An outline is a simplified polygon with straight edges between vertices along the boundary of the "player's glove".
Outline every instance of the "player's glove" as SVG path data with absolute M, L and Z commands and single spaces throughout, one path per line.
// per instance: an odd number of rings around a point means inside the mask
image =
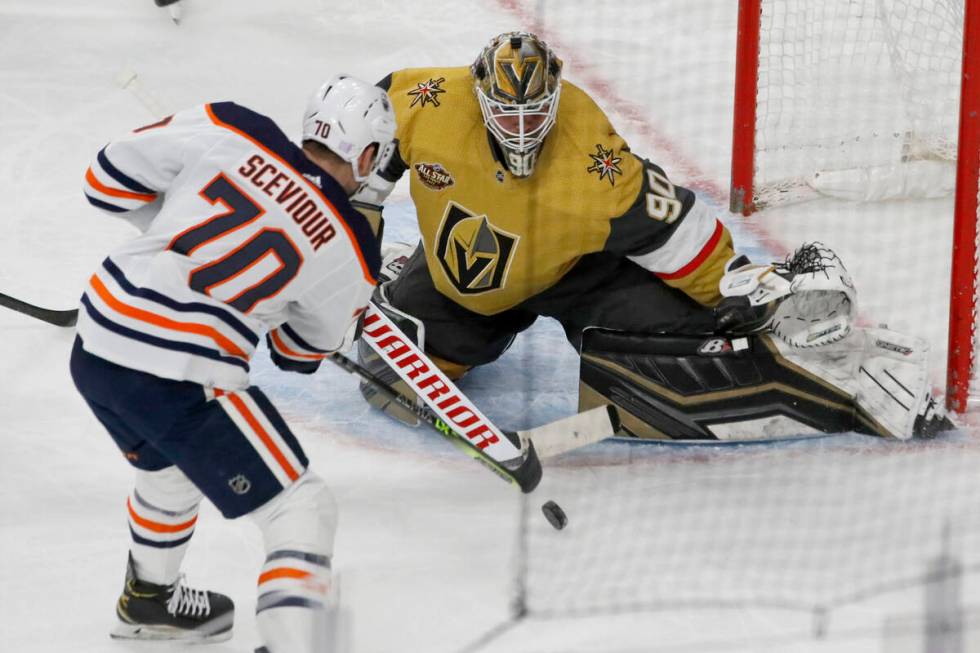
M 856 292 L 850 277 L 839 258 L 833 251 L 819 243 L 809 243 L 802 246 L 783 262 L 770 265 L 752 265 L 745 256 L 733 258 L 726 266 L 726 273 L 719 284 L 723 299 L 715 309 L 716 323 L 718 331 L 735 334 L 745 334 L 768 329 L 793 347 L 816 347 L 840 340 L 850 332 L 852 316 L 856 308 Z
M 271 332 L 266 333 L 266 343 L 269 349 L 271 359 L 276 366 L 285 371 L 294 372 L 305 374 L 313 374 L 318 370 L 321 361 L 317 360 L 300 360 L 288 357 L 279 352 L 271 336 Z

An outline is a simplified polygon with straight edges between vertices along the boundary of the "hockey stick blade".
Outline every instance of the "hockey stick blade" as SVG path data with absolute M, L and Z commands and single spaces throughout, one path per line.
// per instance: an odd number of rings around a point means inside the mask
M 341 354 L 335 354 L 327 358 L 348 372 L 359 377 L 379 391 L 384 396 L 410 411 L 420 419 L 468 455 L 484 465 L 502 479 L 516 486 L 524 493 L 530 493 L 539 483 L 542 476 L 542 468 L 533 443 L 529 441 L 517 465 L 497 461 L 475 445 L 464 435 L 455 430 L 447 423 L 433 414 L 425 405 L 417 405 L 355 361 Z M 517 434 L 505 434 L 518 441 Z
M 533 443 L 540 458 L 545 459 L 612 437 L 620 429 L 620 420 L 617 409 L 611 405 L 603 405 L 528 430 L 518 431 L 521 442 L 528 441 Z
M 76 324 L 78 313 L 78 309 L 60 310 L 47 309 L 33 305 L 4 294 L 0 292 L 0 305 L 56 326 L 63 327 L 70 327 Z

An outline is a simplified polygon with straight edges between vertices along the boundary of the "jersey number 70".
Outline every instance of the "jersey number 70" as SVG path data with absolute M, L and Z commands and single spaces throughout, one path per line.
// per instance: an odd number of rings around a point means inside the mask
M 236 281 L 248 284 L 230 297 L 220 300 L 247 315 L 256 304 L 277 294 L 295 277 L 303 263 L 303 257 L 282 229 L 265 227 L 243 243 L 223 255 L 196 268 L 188 276 L 188 286 L 211 297 L 212 291 L 225 284 Z M 220 203 L 228 209 L 184 231 L 173 238 L 167 249 L 188 256 L 200 247 L 213 242 L 257 220 L 265 213 L 264 209 L 224 175 L 220 173 L 199 192 L 212 205 Z M 250 274 L 254 279 L 239 278 Z

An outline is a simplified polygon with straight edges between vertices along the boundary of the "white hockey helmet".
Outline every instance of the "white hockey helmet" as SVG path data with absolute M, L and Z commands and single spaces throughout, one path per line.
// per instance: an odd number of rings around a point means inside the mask
M 390 100 L 382 89 L 356 78 L 345 75 L 337 75 L 318 89 L 310 99 L 304 115 L 302 141 L 312 140 L 322 144 L 351 165 L 355 180 L 363 184 L 372 173 L 387 164 L 394 150 L 394 139 L 396 127 L 395 115 Z M 370 171 L 365 175 L 359 174 L 358 161 L 363 151 L 373 144 L 377 144 L 377 153 Z

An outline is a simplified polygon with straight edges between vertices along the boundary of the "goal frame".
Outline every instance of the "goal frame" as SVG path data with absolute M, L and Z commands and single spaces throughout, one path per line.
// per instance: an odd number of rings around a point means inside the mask
M 980 0 L 964 0 L 963 48 L 957 153 L 957 161 L 950 296 L 949 337 L 946 388 L 946 405 L 952 411 L 963 413 L 967 410 L 973 371 L 976 304 L 978 194 L 980 178 Z M 780 0 L 739 0 L 737 37 L 731 172 L 730 209 L 732 213 L 751 216 L 757 208 L 753 205 L 756 138 L 762 3 Z

